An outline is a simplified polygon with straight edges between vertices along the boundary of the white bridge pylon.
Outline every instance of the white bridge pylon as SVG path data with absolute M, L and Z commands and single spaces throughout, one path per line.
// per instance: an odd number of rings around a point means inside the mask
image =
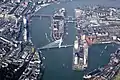
M 63 41 L 62 36 L 59 40 L 59 48 L 61 48 L 61 45 Z

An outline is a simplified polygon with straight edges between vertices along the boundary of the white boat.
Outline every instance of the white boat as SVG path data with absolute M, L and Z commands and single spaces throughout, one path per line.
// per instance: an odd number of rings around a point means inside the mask
M 50 3 L 45 3 L 47 4 L 42 4 L 41 7 L 44 7 L 50 5 Z
M 83 78 L 85 79 L 89 79 L 93 76 L 89 75 L 84 75 Z

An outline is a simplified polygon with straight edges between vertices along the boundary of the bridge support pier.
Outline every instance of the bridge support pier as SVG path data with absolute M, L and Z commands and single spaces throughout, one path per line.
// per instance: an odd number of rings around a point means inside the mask
M 39 19 L 41 20 L 42 18 L 40 15 Z

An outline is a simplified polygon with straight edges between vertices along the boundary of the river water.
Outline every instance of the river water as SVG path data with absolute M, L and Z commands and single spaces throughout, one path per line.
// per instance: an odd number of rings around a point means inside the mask
M 43 51 L 42 52 L 46 59 L 45 58 L 44 62 L 46 66 L 45 73 L 43 79 L 44 80 L 82 80 L 83 73 L 82 71 L 78 72 L 72 70 L 72 47 L 70 48 L 54 49 Z M 117 6 L 118 8 L 120 1 L 118 0 L 83 0 L 74 0 L 74 1 L 66 3 L 57 4 L 53 4 L 49 6 L 45 7 L 37 12 L 43 14 L 48 14 L 52 15 L 54 11 L 59 9 L 63 7 L 66 8 L 67 12 L 67 15 L 72 16 L 74 16 L 74 9 L 79 6 L 86 5 L 93 5 L 98 4 L 110 6 Z M 109 59 L 110 53 L 114 52 L 117 47 L 117 45 L 113 46 L 112 44 L 107 44 L 101 45 L 102 44 L 98 45 L 94 45 L 90 46 L 89 51 L 88 63 L 89 63 L 87 71 L 93 70 L 93 69 L 104 65 L 108 63 Z M 45 36 L 45 33 L 50 34 L 50 29 L 49 29 L 51 21 L 50 18 L 33 18 L 32 25 L 31 23 L 32 33 L 31 31 L 33 43 L 37 46 L 35 47 L 41 47 L 49 43 Z M 66 37 L 64 43 L 67 44 L 73 44 L 73 42 L 75 38 L 75 25 L 72 23 L 68 23 L 68 33 L 69 33 Z M 106 50 L 104 50 L 104 48 L 106 45 L 108 46 Z M 101 54 L 102 50 L 104 52 Z

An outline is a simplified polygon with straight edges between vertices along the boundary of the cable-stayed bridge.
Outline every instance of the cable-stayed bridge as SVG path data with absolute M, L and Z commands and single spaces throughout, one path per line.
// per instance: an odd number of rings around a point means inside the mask
M 57 40 L 46 45 L 38 49 L 42 50 L 49 49 L 59 48 L 63 48 L 72 47 L 74 45 L 61 45 L 62 43 L 62 39 L 58 39 L 60 40 Z

